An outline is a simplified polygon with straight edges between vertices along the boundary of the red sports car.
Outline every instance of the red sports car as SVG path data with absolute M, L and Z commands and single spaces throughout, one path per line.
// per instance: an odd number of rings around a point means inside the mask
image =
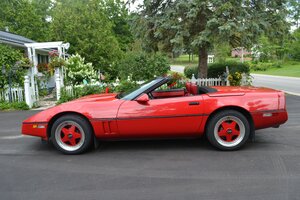
M 22 127 L 22 134 L 41 137 L 42 139 L 51 141 L 57 149 L 66 154 L 76 154 L 83 153 L 91 147 L 94 142 L 105 140 L 144 138 L 198 137 L 205 135 L 213 146 L 222 150 L 237 150 L 250 138 L 254 136 L 255 130 L 271 127 L 277 127 L 286 122 L 288 118 L 286 108 L 285 96 L 283 92 L 271 89 L 251 87 L 201 87 L 189 82 L 182 89 L 173 89 L 166 86 L 171 82 L 169 77 L 159 77 L 142 85 L 130 92 L 118 94 L 114 93 L 91 95 L 66 103 L 57 106 L 41 112 L 25 120 Z

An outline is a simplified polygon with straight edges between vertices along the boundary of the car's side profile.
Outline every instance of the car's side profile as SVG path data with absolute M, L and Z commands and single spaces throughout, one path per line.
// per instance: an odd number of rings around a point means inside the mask
M 235 150 L 240 148 L 257 129 L 272 127 L 277 127 L 287 121 L 287 113 L 284 93 L 273 89 L 250 87 L 200 87 L 192 83 L 186 83 L 185 88 L 173 89 L 166 86 L 171 80 L 167 77 L 160 77 L 142 85 L 135 90 L 124 94 L 107 94 L 91 95 L 45 110 L 25 120 L 22 127 L 22 134 L 37 136 L 52 142 L 57 149 L 66 154 L 77 154 L 87 151 L 95 140 L 170 137 L 198 137 L 205 134 L 211 144 L 221 150 Z

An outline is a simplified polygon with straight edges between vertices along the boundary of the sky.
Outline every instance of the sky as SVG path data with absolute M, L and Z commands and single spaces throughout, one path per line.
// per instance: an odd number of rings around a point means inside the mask
M 143 0 L 134 0 L 136 1 L 132 4 L 133 3 L 130 3 L 129 10 L 131 12 L 136 11 L 138 7 L 138 5 L 142 4 L 143 2 Z M 123 1 L 128 2 L 128 0 L 125 0 Z

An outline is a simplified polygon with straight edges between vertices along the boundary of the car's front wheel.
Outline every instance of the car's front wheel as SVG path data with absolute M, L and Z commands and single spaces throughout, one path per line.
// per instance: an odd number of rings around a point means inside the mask
M 51 139 L 53 144 L 57 149 L 63 153 L 68 154 L 79 154 L 84 152 L 88 150 L 92 143 L 92 129 L 90 125 L 87 120 L 80 116 L 74 115 L 66 115 L 57 119 L 54 123 L 51 130 Z
M 250 127 L 248 119 L 241 113 L 237 111 L 233 110 L 224 110 L 219 112 L 212 117 L 209 122 L 206 130 L 206 134 L 209 141 L 212 145 L 221 150 L 236 150 L 243 146 L 248 139 L 250 134 Z

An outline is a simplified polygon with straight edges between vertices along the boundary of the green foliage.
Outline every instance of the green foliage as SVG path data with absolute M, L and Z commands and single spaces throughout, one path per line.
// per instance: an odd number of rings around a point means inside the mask
M 25 103 L 27 102 L 12 102 L 12 103 L 0 101 L 0 110 L 29 110 L 29 108 L 27 104 Z
M 214 49 L 213 52 L 215 56 L 215 58 L 214 56 L 216 62 L 225 62 L 226 60 L 226 58 L 228 58 L 230 54 L 232 49 L 230 45 L 228 44 L 230 43 L 223 42 L 222 43 L 218 43 L 214 45 Z
M 232 74 L 236 73 L 236 72 L 249 74 L 250 72 L 249 64 L 244 62 L 244 63 L 237 62 L 231 61 L 226 61 L 228 62 L 217 63 L 213 63 L 209 65 L 208 73 L 208 77 L 213 78 L 215 78 L 223 75 L 224 72 L 226 72 L 226 66 L 228 66 L 230 74 Z
M 192 78 L 193 73 L 195 75 L 195 79 L 198 75 L 198 66 L 194 65 L 195 66 L 188 66 L 184 68 L 184 73 L 186 77 L 191 78 Z
M 253 52 L 254 60 L 257 60 L 263 62 L 269 62 L 273 60 L 277 60 L 282 59 L 284 54 L 288 51 L 286 45 L 282 39 L 279 43 L 279 41 L 270 40 L 268 37 L 264 36 L 263 36 L 259 38 L 257 45 L 256 44 L 253 48 Z
M 83 83 L 83 79 L 84 80 L 91 82 L 92 79 L 96 79 L 97 77 L 97 75 L 93 68 L 92 63 L 85 63 L 85 59 L 83 58 L 78 54 L 74 55 L 73 55 L 65 62 L 66 75 L 65 79 L 66 83 L 70 83 L 74 85 L 81 84 Z
M 167 74 L 171 78 L 169 82 L 168 84 L 167 82 L 167 86 L 170 88 L 185 88 L 185 84 L 184 84 L 186 79 L 184 75 L 180 73 L 176 72 L 171 72 Z
M 77 53 L 86 58 L 87 62 L 92 62 L 96 69 L 101 69 L 101 71 L 107 74 L 111 74 L 113 70 L 111 67 L 112 64 L 121 58 L 122 52 L 118 43 L 118 41 L 113 31 L 114 25 L 107 14 L 106 5 L 103 0 L 92 0 L 88 1 L 78 0 L 56 0 L 52 12 L 52 19 L 51 27 L 54 40 L 60 40 L 70 42 L 70 49 L 67 51 L 72 54 Z
M 133 36 L 131 32 L 129 23 L 130 17 L 128 11 L 124 2 L 120 0 L 106 0 L 105 3 L 105 9 L 108 17 L 113 24 L 112 30 L 119 44 L 120 48 L 124 51 L 128 50 L 130 46 L 133 42 Z
M 22 60 L 22 53 L 18 50 L 12 48 L 8 46 L 0 44 L 0 66 L 1 70 L 3 65 L 4 65 L 6 70 L 6 74 L 2 74 L 2 72 L 0 72 L 0 88 L 3 88 L 8 84 L 9 74 L 10 69 L 17 63 L 15 62 Z M 14 84 L 21 85 L 23 85 L 23 81 L 25 70 L 20 67 L 19 67 L 12 77 L 11 75 L 13 85 Z
M 226 61 L 228 62 L 215 63 L 209 64 L 208 71 L 208 78 L 216 78 L 222 76 L 223 76 L 226 71 L 226 66 L 228 66 L 230 74 L 232 74 L 236 73 L 236 72 L 249 74 L 250 72 L 250 68 L 248 63 L 242 63 L 231 61 Z M 192 66 L 190 67 L 185 67 L 184 72 L 185 76 L 189 78 L 191 78 L 193 73 L 197 78 L 198 71 L 198 67 L 196 66 Z
M 63 88 L 62 86 L 61 91 L 61 95 L 60 100 L 56 103 L 59 104 L 75 99 L 88 95 L 95 94 L 99 94 L 104 92 L 105 89 L 106 88 L 95 85 L 86 85 L 82 86 L 73 86 L 73 94 L 69 94 L 64 86 Z
M 234 72 L 236 73 L 232 73 L 228 75 L 228 79 L 230 83 L 231 86 L 237 86 L 241 85 L 242 75 L 240 72 Z
M 276 63 L 270 62 L 250 62 L 249 65 L 251 70 L 256 71 L 265 71 L 271 68 L 280 68 L 282 67 L 282 63 L 280 62 L 274 62 Z
M 256 42 L 260 35 L 264 33 L 269 37 L 281 38 L 289 29 L 288 23 L 286 23 L 286 7 L 284 1 L 254 1 L 241 1 L 231 0 L 227 1 L 217 0 L 206 1 L 192 0 L 188 1 L 184 0 L 175 0 L 173 1 L 144 1 L 144 6 L 136 20 L 136 29 L 137 35 L 143 40 L 147 48 L 157 52 L 162 45 L 161 49 L 172 49 L 175 53 L 179 50 L 185 49 L 192 53 L 196 49 L 200 59 L 198 64 L 200 71 L 199 77 L 206 77 L 207 73 L 207 52 L 216 44 L 222 42 L 228 43 L 233 47 L 243 46 L 249 48 Z
M 117 84 L 117 86 L 113 88 L 113 91 L 119 93 L 132 90 L 132 89 L 136 88 L 138 84 L 135 82 L 130 81 L 126 80 L 124 80 L 120 82 L 118 86 Z
M 31 1 L 27 0 L 2 0 L 0 3 L 1 12 L 0 13 L 0 29 L 5 31 L 5 27 L 9 27 L 9 31 L 27 37 L 36 41 L 46 41 L 49 37 L 49 22 L 45 19 L 47 19 L 48 10 L 50 6 L 51 0 L 35 0 Z
M 152 54 L 141 52 L 128 52 L 124 57 L 124 58 L 117 63 L 115 69 L 119 70 L 118 71 L 118 75 L 121 79 L 122 80 L 126 80 L 128 76 L 130 76 L 132 80 L 137 81 L 143 80 L 147 80 L 151 79 L 156 76 L 160 76 L 167 73 L 168 70 L 170 70 L 170 66 L 166 57 L 160 54 Z
M 290 46 L 290 52 L 289 52 L 292 58 L 296 60 L 300 61 L 300 28 L 298 28 L 295 32 L 294 30 L 293 36 L 294 40 L 292 42 Z

